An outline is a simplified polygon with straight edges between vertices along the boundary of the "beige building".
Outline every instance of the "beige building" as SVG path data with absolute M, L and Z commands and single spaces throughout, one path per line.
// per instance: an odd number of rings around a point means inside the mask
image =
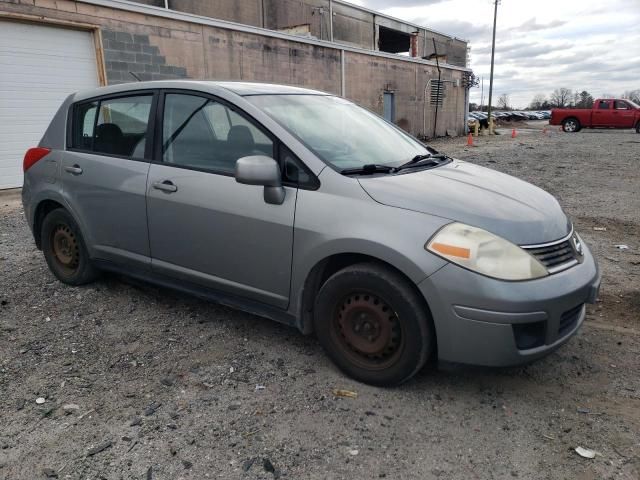
M 92 86 L 142 80 L 182 78 L 271 82 L 311 87 L 344 96 L 384 116 L 416 136 L 427 137 L 464 134 L 468 92 L 467 45 L 464 41 L 337 0 L 142 0 L 137 2 L 120 0 L 0 0 L 0 125 L 0 189 L 22 185 L 21 160 L 25 149 L 37 143 L 54 111 L 68 93 Z M 20 114 L 19 126 L 15 121 L 16 111 Z

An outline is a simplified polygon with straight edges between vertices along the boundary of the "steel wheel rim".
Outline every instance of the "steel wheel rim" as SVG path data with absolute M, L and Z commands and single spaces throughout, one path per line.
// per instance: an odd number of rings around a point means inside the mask
M 347 295 L 338 303 L 334 312 L 331 331 L 334 339 L 341 352 L 359 367 L 371 370 L 381 370 L 393 365 L 401 354 L 404 347 L 404 335 L 402 324 L 396 312 L 380 296 L 367 292 L 355 292 Z
M 74 233 L 68 225 L 61 225 L 56 226 L 51 235 L 51 249 L 56 260 L 60 267 L 68 273 L 74 272 L 78 268 L 80 257 L 80 252 L 78 240 Z

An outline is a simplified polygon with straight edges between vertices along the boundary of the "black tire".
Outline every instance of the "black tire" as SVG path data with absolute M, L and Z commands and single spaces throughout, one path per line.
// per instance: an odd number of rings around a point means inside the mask
M 375 263 L 361 263 L 343 269 L 331 276 L 324 284 L 317 295 L 314 312 L 314 327 L 317 337 L 329 356 L 340 369 L 353 378 L 364 383 L 380 386 L 393 386 L 403 383 L 417 373 L 425 364 L 434 350 L 435 336 L 431 317 L 424 301 L 410 284 L 398 273 Z
M 640 134 L 640 120 L 636 125 L 636 133 Z
M 82 236 L 79 227 L 71 215 L 65 210 L 60 208 L 51 211 L 44 219 L 41 227 L 42 250 L 48 265 L 53 274 L 62 282 L 66 284 L 76 286 L 92 282 L 98 275 L 97 269 L 92 265 Z
M 563 121 L 562 124 L 563 131 L 567 133 L 575 133 L 577 132 L 582 128 L 578 119 L 571 117 L 573 118 L 568 118 Z

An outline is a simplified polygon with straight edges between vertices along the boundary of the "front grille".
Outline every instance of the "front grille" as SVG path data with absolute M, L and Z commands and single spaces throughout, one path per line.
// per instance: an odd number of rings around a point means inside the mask
M 563 336 L 567 333 L 574 328 L 579 318 L 583 308 L 584 304 L 581 304 L 567 311 L 562 314 L 559 325 L 558 332 L 559 337 Z
M 549 273 L 555 273 L 570 267 L 578 263 L 578 256 L 572 245 L 571 238 L 557 243 L 538 247 L 534 246 L 523 247 L 538 260 L 542 264 L 548 269 Z

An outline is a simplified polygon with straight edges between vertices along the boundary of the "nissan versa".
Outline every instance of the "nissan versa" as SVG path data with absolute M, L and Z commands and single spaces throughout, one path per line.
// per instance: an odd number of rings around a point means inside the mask
M 595 300 L 601 280 L 596 261 L 553 196 L 521 180 L 440 154 L 376 115 L 344 99 L 317 91 L 267 84 L 167 81 L 112 86 L 70 95 L 57 112 L 39 144 L 25 153 L 23 200 L 27 220 L 52 272 L 62 282 L 76 286 L 92 281 L 101 270 L 114 271 L 210 299 L 292 325 L 306 333 L 315 333 L 333 361 L 352 378 L 375 385 L 396 385 L 412 377 L 429 359 L 490 366 L 518 365 L 542 357 L 570 339 L 585 318 L 585 304 Z

